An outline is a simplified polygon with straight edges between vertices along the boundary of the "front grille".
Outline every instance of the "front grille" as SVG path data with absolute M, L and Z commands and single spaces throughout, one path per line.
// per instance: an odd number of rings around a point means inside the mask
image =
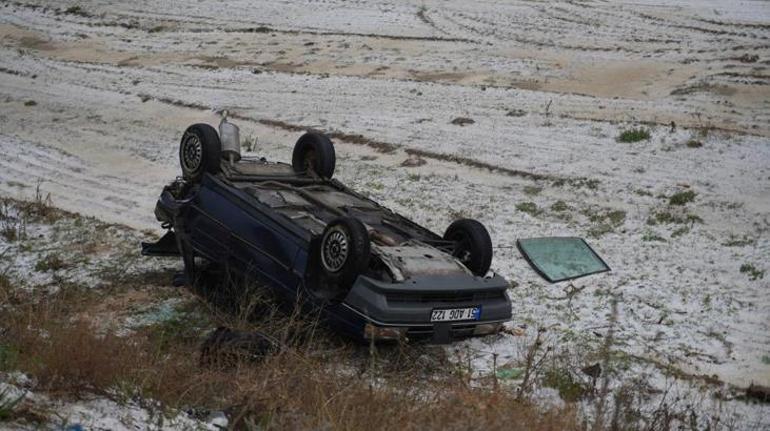
M 482 292 L 474 293 L 470 292 L 453 293 L 441 292 L 437 293 L 409 292 L 387 293 L 386 298 L 389 303 L 455 303 L 476 302 L 501 299 L 505 297 L 503 291 L 494 291 L 492 292 Z

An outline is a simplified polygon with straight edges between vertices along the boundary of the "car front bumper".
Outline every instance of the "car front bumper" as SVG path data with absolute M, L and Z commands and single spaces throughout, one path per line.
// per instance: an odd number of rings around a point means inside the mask
M 364 339 L 404 339 L 429 338 L 436 342 L 447 342 L 452 339 L 494 333 L 499 330 L 503 322 L 511 319 L 511 303 L 507 294 L 508 282 L 498 275 L 488 278 L 476 277 L 468 275 L 431 275 L 415 277 L 402 283 L 388 283 L 361 276 L 357 280 L 342 305 L 351 312 L 361 317 L 365 324 L 362 330 Z M 478 320 L 469 320 L 446 322 L 431 322 L 431 312 L 436 309 L 450 309 L 480 306 L 481 310 Z

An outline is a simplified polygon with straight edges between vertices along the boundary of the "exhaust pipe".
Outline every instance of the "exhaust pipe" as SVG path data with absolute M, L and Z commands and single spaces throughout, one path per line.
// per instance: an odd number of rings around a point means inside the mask
M 241 152 L 239 129 L 236 125 L 227 121 L 228 112 L 226 109 L 222 114 L 222 119 L 219 125 L 219 133 L 222 146 L 222 157 L 230 162 L 230 166 L 241 159 Z

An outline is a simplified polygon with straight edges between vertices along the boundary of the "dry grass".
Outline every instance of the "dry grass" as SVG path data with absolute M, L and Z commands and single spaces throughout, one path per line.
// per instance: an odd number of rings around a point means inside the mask
M 586 362 L 572 353 L 565 359 L 557 358 L 540 338 L 530 347 L 526 367 L 528 376 L 519 389 L 485 379 L 470 379 L 470 370 L 443 355 L 444 350 L 422 345 L 384 345 L 369 351 L 366 346 L 353 345 L 327 331 L 316 319 L 277 309 L 273 299 L 264 297 L 247 288 L 198 290 L 207 301 L 190 300 L 182 316 L 143 328 L 127 336 L 117 337 L 112 330 L 94 324 L 97 317 L 90 312 L 118 292 L 101 292 L 64 284 L 55 295 L 31 292 L 5 285 L 0 294 L 0 371 L 20 370 L 37 381 L 34 391 L 65 398 L 98 394 L 119 401 L 132 400 L 158 412 L 223 410 L 227 414 L 234 429 L 295 429 L 374 430 L 398 428 L 408 430 L 446 429 L 453 430 L 480 429 L 572 430 L 592 428 L 598 430 L 646 430 L 670 428 L 683 417 L 669 407 L 645 414 L 666 419 L 664 424 L 643 421 L 638 405 L 644 391 L 638 390 L 630 394 L 608 392 L 605 386 L 597 397 L 596 382 L 586 386 L 578 371 L 563 367 Z M 283 348 L 260 361 L 239 358 L 214 367 L 201 367 L 198 350 L 206 332 L 194 328 L 212 328 L 220 324 L 248 331 L 261 330 L 282 339 Z M 607 420 L 590 428 L 591 421 L 577 412 L 578 403 L 567 403 L 565 407 L 545 408 L 530 401 L 529 390 L 536 382 L 562 390 L 579 389 L 572 398 L 603 403 L 599 416 Z M 609 348 L 603 355 L 602 369 L 611 369 Z M 10 418 L 22 421 L 25 406 L 20 406 Z
M 41 221 L 49 224 L 68 214 L 63 211 L 54 208 L 49 194 L 43 195 L 41 188 L 41 182 L 38 182 L 35 191 L 35 195 L 33 199 L 29 201 L 21 201 L 7 197 L 0 198 L 0 234 L 6 241 L 11 242 L 25 239 L 27 225 L 32 222 Z
M 313 319 L 309 322 L 276 310 L 261 322 L 245 318 L 263 305 L 258 301 L 234 314 L 222 312 L 223 308 L 209 309 L 220 322 L 251 330 L 269 325 L 275 334 L 283 327 L 288 346 L 261 362 L 238 361 L 226 368 L 203 368 L 199 366 L 198 349 L 201 338 L 181 337 L 174 331 L 184 329 L 185 325 L 151 327 L 129 336 L 119 337 L 110 332 L 99 334 L 91 321 L 71 317 L 102 300 L 99 294 L 69 286 L 52 297 L 6 289 L 0 323 L 6 330 L 0 337 L 0 347 L 13 353 L 1 365 L 4 370 L 17 369 L 35 378 L 38 390 L 62 397 L 97 393 L 116 399 L 155 399 L 165 408 L 221 409 L 227 412 L 235 429 L 317 429 L 322 428 L 346 430 L 371 429 L 520 429 L 553 430 L 577 429 L 577 414 L 571 408 L 555 411 L 544 411 L 524 400 L 519 400 L 512 390 L 471 387 L 468 377 L 447 362 L 421 361 L 421 348 L 379 347 L 375 356 L 368 356 L 366 348 L 349 344 L 320 330 Z

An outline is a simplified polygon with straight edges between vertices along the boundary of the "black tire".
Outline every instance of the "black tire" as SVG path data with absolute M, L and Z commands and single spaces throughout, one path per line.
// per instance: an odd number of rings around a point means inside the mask
M 292 166 L 295 172 L 302 173 L 307 173 L 314 172 L 318 177 L 330 179 L 334 173 L 336 161 L 336 157 L 333 144 L 329 138 L 323 134 L 314 132 L 308 132 L 301 136 L 296 143 L 293 151 L 292 160 Z
M 316 246 L 316 256 L 313 263 L 318 266 L 312 292 L 316 296 L 333 301 L 343 300 L 359 275 L 367 271 L 369 264 L 371 247 L 367 231 L 362 222 L 357 219 L 349 217 L 340 217 L 333 220 L 327 225 Z
M 458 259 L 472 272 L 478 276 L 484 276 L 490 268 L 493 254 L 491 238 L 486 228 L 481 223 L 476 220 L 470 219 L 460 219 L 453 222 L 447 229 L 444 235 L 444 239 L 455 243 L 453 254 Z
M 217 132 L 211 125 L 199 123 L 191 126 L 186 129 L 181 139 L 179 152 L 180 164 L 184 178 L 189 181 L 196 182 L 200 180 L 206 172 L 213 174 L 220 172 L 221 154 L 221 143 Z

